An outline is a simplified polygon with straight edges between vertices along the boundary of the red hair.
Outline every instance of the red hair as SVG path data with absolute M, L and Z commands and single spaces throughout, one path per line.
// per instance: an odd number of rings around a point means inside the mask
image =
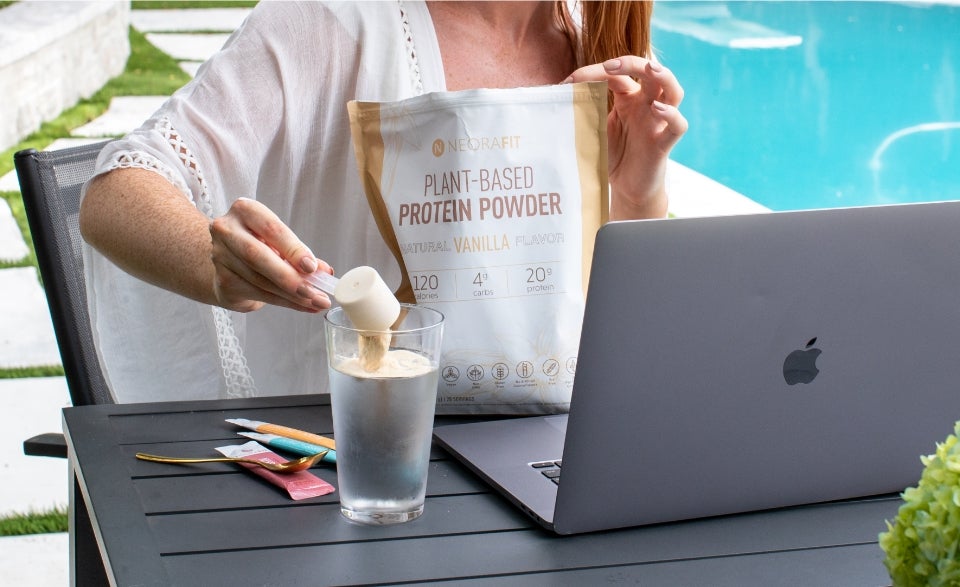
M 578 67 L 589 64 L 602 62 L 608 59 L 624 55 L 635 55 L 648 58 L 652 56 L 652 46 L 650 28 L 653 9 L 653 0 L 625 1 L 578 0 L 582 16 L 582 26 L 578 39 L 577 28 L 570 14 L 568 3 L 564 0 L 557 0 L 557 14 L 561 27 L 571 39 L 576 49 Z

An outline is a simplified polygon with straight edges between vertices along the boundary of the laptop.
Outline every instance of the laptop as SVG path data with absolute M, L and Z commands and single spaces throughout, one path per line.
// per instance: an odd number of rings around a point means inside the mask
M 569 415 L 514 418 L 435 427 L 435 438 L 442 446 L 545 527 L 564 535 L 898 492 L 916 483 L 922 471 L 921 455 L 932 454 L 960 417 L 960 201 L 718 217 L 608 223 L 597 234 Z

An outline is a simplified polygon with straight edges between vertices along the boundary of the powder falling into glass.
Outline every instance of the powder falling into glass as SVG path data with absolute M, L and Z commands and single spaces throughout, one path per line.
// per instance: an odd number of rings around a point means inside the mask
M 391 336 L 388 330 L 396 321 L 400 313 L 400 304 L 376 270 L 367 266 L 359 266 L 347 272 L 336 285 L 333 295 L 343 308 L 357 330 L 372 332 L 360 336 L 359 347 L 359 358 L 362 368 L 369 372 L 377 371 L 390 345 Z

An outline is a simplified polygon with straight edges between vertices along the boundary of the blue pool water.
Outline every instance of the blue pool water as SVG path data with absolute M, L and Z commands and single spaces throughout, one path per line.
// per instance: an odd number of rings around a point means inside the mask
M 960 199 L 960 5 L 910 2 L 660 2 L 656 4 L 653 40 L 659 58 L 676 73 L 687 93 L 681 108 L 691 127 L 673 152 L 672 158 L 775 210 L 785 210 Z

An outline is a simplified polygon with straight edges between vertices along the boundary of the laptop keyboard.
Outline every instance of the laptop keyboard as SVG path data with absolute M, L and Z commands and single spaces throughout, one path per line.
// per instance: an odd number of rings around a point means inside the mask
M 550 460 L 531 463 L 530 466 L 539 471 L 543 475 L 559 486 L 562 460 Z

